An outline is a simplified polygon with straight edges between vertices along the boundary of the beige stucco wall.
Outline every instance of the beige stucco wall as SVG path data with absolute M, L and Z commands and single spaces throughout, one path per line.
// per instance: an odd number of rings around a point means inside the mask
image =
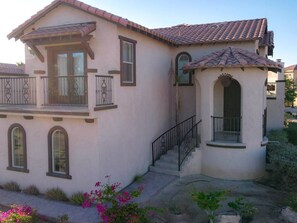
M 25 31 L 28 32 L 33 28 L 81 22 L 96 21 L 97 27 L 90 42 L 91 47 L 95 53 L 95 60 L 87 59 L 87 68 L 97 68 L 99 75 L 108 75 L 108 70 L 120 70 L 120 41 L 118 37 L 120 35 L 136 40 L 136 86 L 120 86 L 120 75 L 114 75 L 113 91 L 114 101 L 118 108 L 114 109 L 94 112 L 92 107 L 89 108 L 90 117 L 95 119 L 95 123 L 89 124 L 85 123 L 83 118 L 66 118 L 61 122 L 57 123 L 52 121 L 52 116 L 49 115 L 31 120 L 24 120 L 22 116 L 10 115 L 5 119 L 0 119 L 1 131 L 1 144 L 3 144 L 1 151 L 0 183 L 4 183 L 9 180 L 15 180 L 23 187 L 33 183 L 43 192 L 50 187 L 58 186 L 69 194 L 78 190 L 87 191 L 98 180 L 104 180 L 104 175 L 110 175 L 112 180 L 120 182 L 122 187 L 128 185 L 136 175 L 144 174 L 151 162 L 151 142 L 170 126 L 170 104 L 169 95 L 172 86 L 168 74 L 171 62 L 171 51 L 168 45 L 122 27 L 66 6 L 60 6 Z M 48 167 L 47 156 L 47 134 L 50 128 L 57 124 L 63 126 L 68 133 L 70 144 L 70 173 L 73 178 L 72 180 L 62 179 L 45 176 Z M 7 147 L 7 131 L 11 123 L 21 123 L 25 129 L 27 134 L 28 166 L 30 170 L 29 174 L 15 172 L 5 170 L 8 164 Z M 45 70 L 47 76 L 47 56 L 45 46 L 38 46 L 45 59 L 43 64 L 26 50 L 26 72 L 33 76 L 33 70 Z M 95 95 L 93 91 L 93 95 L 89 97 L 93 103 Z
M 241 123 L 242 129 L 242 142 L 246 147 L 245 149 L 233 148 L 223 148 L 212 146 L 208 146 L 207 142 L 212 140 L 212 125 L 211 116 L 217 108 L 213 107 L 216 95 L 214 89 L 218 77 L 222 72 L 220 69 L 208 69 L 202 72 L 196 70 L 195 78 L 200 85 L 201 91 L 201 113 L 202 121 L 201 125 L 202 169 L 202 173 L 208 175 L 215 177 L 227 179 L 250 179 L 262 176 L 265 171 L 265 147 L 261 147 L 262 137 L 262 120 L 263 110 L 266 106 L 266 100 L 263 100 L 264 96 L 263 87 L 266 79 L 267 71 L 263 71 L 255 68 L 247 68 L 243 71 L 235 68 L 233 69 L 224 69 L 223 72 L 228 73 L 241 84 L 241 109 L 242 119 Z M 216 106 L 220 104 L 219 102 Z
M 197 60 L 204 56 L 208 55 L 211 53 L 224 49 L 228 47 L 234 47 L 244 49 L 255 53 L 258 48 L 257 43 L 253 41 L 246 41 L 248 42 L 234 43 L 226 43 L 206 44 L 192 45 L 188 46 L 172 47 L 172 56 L 173 66 L 175 70 L 175 59 L 178 54 L 182 52 L 186 52 L 190 54 L 192 58 L 192 61 Z M 194 114 L 199 105 L 196 105 L 195 100 L 196 95 L 195 85 L 191 86 L 179 86 L 180 106 L 180 120 L 184 120 Z M 175 89 L 173 86 L 171 97 L 171 106 L 173 110 L 172 120 L 174 120 L 175 114 L 174 110 L 175 106 Z M 193 84 L 195 83 L 193 75 L 192 80 Z
M 268 72 L 268 82 L 276 82 L 276 97 L 271 99 L 267 98 L 267 129 L 268 131 L 272 129 L 282 129 L 284 126 L 284 104 L 285 90 L 284 73 L 284 69 L 282 69 L 282 71 L 276 73 L 271 71 Z M 284 65 L 284 63 L 281 64 Z

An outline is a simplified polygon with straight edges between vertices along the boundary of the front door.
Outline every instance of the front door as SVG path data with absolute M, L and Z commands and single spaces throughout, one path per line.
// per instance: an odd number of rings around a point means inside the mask
M 51 51 L 52 61 L 49 65 L 51 72 L 49 75 L 49 99 L 50 103 L 55 104 L 64 104 L 87 105 L 87 85 L 86 70 L 85 66 L 86 62 L 86 57 L 85 53 L 82 49 L 78 48 L 70 48 L 54 49 Z
M 240 131 L 240 127 L 241 107 L 241 91 L 239 83 L 235 80 L 232 80 L 231 84 L 227 87 L 224 87 L 224 130 L 227 131 Z

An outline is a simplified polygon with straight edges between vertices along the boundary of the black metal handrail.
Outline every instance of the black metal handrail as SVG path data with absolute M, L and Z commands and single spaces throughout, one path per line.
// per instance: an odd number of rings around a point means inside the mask
M 198 147 L 200 143 L 199 134 L 199 129 L 198 127 L 201 122 L 201 120 L 195 124 L 185 135 L 180 142 L 178 148 L 178 170 L 179 172 L 184 161 L 194 148 Z
M 1 77 L 0 80 L 0 104 L 11 105 L 36 105 L 36 78 L 34 77 Z
M 167 151 L 173 149 L 173 147 L 180 144 L 181 140 L 186 134 L 193 126 L 195 122 L 195 115 L 194 115 L 189 118 L 179 123 L 162 134 L 152 142 L 152 165 L 154 166 L 156 160 L 158 160 L 162 155 L 167 153 Z
M 43 80 L 44 101 L 44 105 L 67 105 L 86 106 L 88 103 L 88 89 L 87 76 L 79 75 L 70 75 L 66 76 L 45 76 L 40 78 Z
M 96 79 L 96 104 L 97 106 L 104 105 L 108 105 L 113 104 L 112 93 L 112 82 L 113 76 L 96 75 L 95 77 Z
M 239 143 L 241 139 L 240 140 L 241 130 L 241 117 L 221 117 L 211 116 L 213 125 L 213 140 L 214 142 L 218 141 L 227 142 L 235 142 Z

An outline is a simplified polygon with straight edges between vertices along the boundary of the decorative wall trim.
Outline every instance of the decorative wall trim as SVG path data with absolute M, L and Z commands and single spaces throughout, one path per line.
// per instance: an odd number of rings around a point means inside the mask
M 7 115 L 1 114 L 0 113 L 0 118 L 7 118 Z
M 34 70 L 34 74 L 46 74 L 46 71 L 44 70 Z
M 94 68 L 88 68 L 87 71 L 87 73 L 98 73 L 98 70 Z
M 222 148 L 231 149 L 244 149 L 246 148 L 246 144 L 242 143 L 235 143 L 223 142 L 219 142 L 207 141 L 206 144 L 207 146 L 214 147 Z
M 63 118 L 61 117 L 53 117 L 53 121 L 63 121 Z
M 121 73 L 120 70 L 110 70 L 109 69 L 108 74 L 112 75 L 113 74 L 120 74 Z
M 94 123 L 95 119 L 85 119 L 85 122 L 88 123 Z
M 24 116 L 23 115 L 24 119 L 29 120 L 33 120 L 35 118 L 32 116 Z

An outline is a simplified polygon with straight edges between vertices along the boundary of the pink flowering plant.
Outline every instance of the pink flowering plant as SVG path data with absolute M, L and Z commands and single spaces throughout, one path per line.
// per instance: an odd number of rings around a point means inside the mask
M 0 215 L 0 223 L 37 223 L 39 220 L 36 210 L 32 209 L 30 206 L 24 205 L 20 206 L 14 205 L 16 206 L 12 206 L 12 208 L 6 212 L 1 212 Z
M 140 207 L 137 203 L 133 202 L 133 199 L 140 196 L 143 190 L 143 186 L 141 186 L 137 189 L 130 192 L 125 191 L 119 192 L 118 191 L 120 187 L 120 183 L 116 183 L 110 184 L 109 183 L 103 184 L 100 182 L 95 183 L 96 190 L 93 190 L 89 193 L 85 193 L 84 196 L 85 199 L 83 204 L 83 208 L 88 207 L 95 205 L 98 213 L 100 217 L 104 223 L 140 223 L 145 223 L 149 222 L 148 216 L 151 212 L 156 210 L 156 208 L 148 207 Z M 105 176 L 109 180 L 109 176 Z

